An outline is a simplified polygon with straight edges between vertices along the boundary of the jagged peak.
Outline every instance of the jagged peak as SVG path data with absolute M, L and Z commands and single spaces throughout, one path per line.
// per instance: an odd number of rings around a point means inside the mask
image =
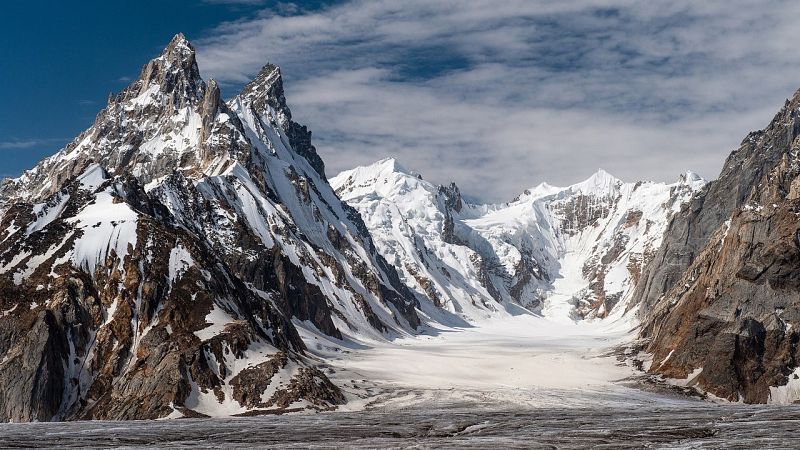
M 187 98 L 190 103 L 202 100 L 205 94 L 205 84 L 201 77 L 197 63 L 195 49 L 182 33 L 178 33 L 171 40 L 158 57 L 151 60 L 142 68 L 139 78 L 130 85 L 117 96 L 109 99 L 109 105 L 113 101 L 127 101 L 149 93 L 154 89 L 169 96 L 171 104 L 181 108 Z
M 162 52 L 161 56 L 165 57 L 168 61 L 176 61 L 195 57 L 195 50 L 191 43 L 186 38 L 183 33 L 177 33 L 171 40 Z
M 258 110 L 262 109 L 265 104 L 286 115 L 287 119 L 291 119 L 291 114 L 286 104 L 284 93 L 280 68 L 273 64 L 267 62 L 260 70 L 251 82 L 247 83 L 237 97 L 244 102 L 249 103 Z
M 263 66 L 252 80 L 244 86 L 240 95 L 245 95 L 264 91 L 274 87 L 279 84 L 282 90 L 282 77 L 280 69 L 278 66 L 271 63 L 268 63 Z
M 439 194 L 444 196 L 445 204 L 447 208 L 459 213 L 463 207 L 463 199 L 459 188 L 455 182 L 452 182 L 448 185 L 439 185 L 437 189 Z
M 790 108 L 792 107 L 796 108 L 796 107 L 800 106 L 800 89 L 797 89 L 793 94 L 791 98 L 786 99 L 785 106 Z
M 305 158 L 320 177 L 325 178 L 324 164 L 311 142 L 311 132 L 304 126 L 292 121 L 292 115 L 285 99 L 281 73 L 279 67 L 270 63 L 266 63 L 251 82 L 247 84 L 237 96 L 229 101 L 228 105 L 234 109 L 242 108 L 251 110 L 255 116 L 263 117 L 265 115 L 271 116 L 269 122 L 275 122 L 282 127 L 288 138 L 290 145 L 296 153 Z
M 150 61 L 143 70 L 143 76 L 148 68 L 155 66 L 164 71 L 181 73 L 195 79 L 200 79 L 199 70 L 196 61 L 196 53 L 194 48 L 182 33 L 177 33 L 170 41 L 158 57 Z

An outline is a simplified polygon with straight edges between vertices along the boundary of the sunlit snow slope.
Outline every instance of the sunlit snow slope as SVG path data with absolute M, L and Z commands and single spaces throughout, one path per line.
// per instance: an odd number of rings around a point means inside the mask
M 417 331 L 416 298 L 377 252 L 357 212 L 339 200 L 328 183 L 306 127 L 293 121 L 284 96 L 279 68 L 269 64 L 229 102 L 222 101 L 217 83 L 201 79 L 192 45 L 178 34 L 159 56 L 144 65 L 139 78 L 121 92 L 111 96 L 92 126 L 67 146 L 18 178 L 0 184 L 0 420 L 131 419 L 251 413 L 268 410 L 331 409 L 344 400 L 339 392 L 304 356 L 305 347 L 294 324 L 337 339 L 353 337 L 383 340 Z
M 390 158 L 371 165 L 343 172 L 330 181 L 339 196 L 359 211 L 372 234 L 380 253 L 397 268 L 403 280 L 430 304 L 439 306 L 468 322 L 492 315 L 497 311 L 514 313 L 521 307 L 557 320 L 573 321 L 584 318 L 605 317 L 614 312 L 622 314 L 642 267 L 658 247 L 668 219 L 705 182 L 694 173 L 685 173 L 675 184 L 645 182 L 625 183 L 601 170 L 584 182 L 563 188 L 543 184 L 526 191 L 510 203 L 491 205 L 473 205 L 464 201 L 455 185 L 435 186 Z

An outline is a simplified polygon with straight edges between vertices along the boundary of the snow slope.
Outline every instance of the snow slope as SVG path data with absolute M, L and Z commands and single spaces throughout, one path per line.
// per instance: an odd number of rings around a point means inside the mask
M 500 308 L 481 281 L 481 255 L 469 247 L 455 243 L 445 234 L 446 223 L 453 212 L 447 207 L 447 194 L 403 168 L 393 159 L 387 159 L 370 166 L 343 173 L 329 181 L 343 199 L 358 209 L 372 234 L 378 249 L 385 259 L 397 269 L 403 281 L 415 290 L 423 300 L 422 309 L 434 321 L 458 320 L 454 317 L 443 316 L 437 308 L 465 317 L 489 316 Z
M 668 219 L 705 182 L 693 173 L 684 174 L 677 183 L 624 183 L 602 170 L 583 182 L 563 188 L 543 184 L 526 191 L 511 203 L 492 205 L 470 205 L 461 199 L 457 187 L 435 186 L 390 158 L 371 165 L 345 171 L 330 180 L 340 197 L 361 213 L 382 255 L 397 268 L 403 280 L 421 297 L 469 322 L 499 314 L 519 312 L 521 307 L 557 320 L 575 321 L 581 318 L 606 317 L 614 311 L 623 312 L 641 268 L 659 244 Z
M 159 56 L 144 65 L 139 78 L 109 100 L 90 127 L 60 151 L 0 187 L 0 288 L 0 301 L 0 420 L 44 420 L 74 418 L 155 418 L 185 414 L 222 415 L 262 409 L 333 409 L 341 399 L 336 387 L 310 365 L 292 319 L 299 319 L 306 327 L 336 339 L 384 340 L 414 333 L 421 323 L 416 311 L 417 300 L 378 253 L 359 215 L 335 196 L 305 127 L 294 122 L 284 96 L 279 68 L 269 64 L 234 98 L 225 103 L 215 82 L 201 79 L 191 44 L 178 34 Z M 11 383 L 8 379 L 22 375 L 25 383 Z
M 329 182 L 308 130 L 293 120 L 284 95 L 280 69 L 268 64 L 236 97 L 223 102 L 216 82 L 201 79 L 191 44 L 178 34 L 160 55 L 145 65 L 138 80 L 111 98 L 92 126 L 63 149 L 19 177 L 0 184 L 0 293 L 0 404 L 0 420 L 115 419 L 244 414 L 300 409 L 329 410 L 344 401 L 340 390 L 317 368 L 305 350 L 333 360 L 369 346 L 378 350 L 366 359 L 354 358 L 354 370 L 374 372 L 377 378 L 442 386 L 452 379 L 465 388 L 494 389 L 518 365 L 526 374 L 512 386 L 571 388 L 586 382 L 582 372 L 592 372 L 592 386 L 604 387 L 617 373 L 578 348 L 599 348 L 609 337 L 579 319 L 624 315 L 630 291 L 671 215 L 703 182 L 689 173 L 676 184 L 623 183 L 602 170 L 583 183 L 563 188 L 542 184 L 504 205 L 474 205 L 464 201 L 456 185 L 435 186 L 391 159 L 342 173 Z M 554 343 L 570 337 L 569 351 Z M 476 360 L 472 346 L 489 352 Z M 548 378 L 554 367 L 563 373 L 560 379 Z M 397 364 L 406 357 L 407 372 Z

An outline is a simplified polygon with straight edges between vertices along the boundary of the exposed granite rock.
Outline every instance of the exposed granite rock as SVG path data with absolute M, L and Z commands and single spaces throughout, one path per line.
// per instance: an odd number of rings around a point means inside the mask
M 6 248 L 23 248 L 32 255 L 49 254 L 39 250 L 59 244 L 62 251 L 51 252 L 51 264 L 42 264 L 20 283 L 15 277 L 19 270 L 0 274 L 0 351 L 3 356 L 0 366 L 0 387 L 0 411 L 4 420 L 99 419 L 133 419 L 165 417 L 178 407 L 185 409 L 194 384 L 201 389 L 212 389 L 231 375 L 225 371 L 223 349 L 236 351 L 241 359 L 244 351 L 255 345 L 300 355 L 304 347 L 295 330 L 273 306 L 257 297 L 195 236 L 165 220 L 157 220 L 152 214 L 167 209 L 152 202 L 133 179 L 105 185 L 119 196 L 116 200 L 140 214 L 136 231 L 143 245 L 128 248 L 132 252 L 123 257 L 111 252 L 92 272 L 55 261 L 64 256 L 79 233 L 68 233 L 71 217 L 60 218 L 28 239 L 18 232 L 0 244 L 3 264 L 13 263 Z M 204 319 L 213 308 L 231 308 L 227 313 L 239 319 L 206 342 L 196 335 L 208 326 Z M 76 182 L 65 190 L 71 194 L 64 211 L 80 210 L 97 201 L 97 196 L 82 195 Z M 174 279 L 167 278 L 176 242 L 193 263 Z M 23 259 L 16 267 L 25 267 L 32 258 Z M 214 365 L 209 355 L 215 355 Z
M 267 106 L 277 112 L 279 124 L 287 134 L 291 146 L 297 153 L 306 158 L 313 168 L 324 180 L 325 176 L 324 164 L 311 142 L 311 133 L 306 126 L 293 122 L 291 112 L 286 103 L 280 68 L 272 64 L 266 64 L 251 82 L 246 85 L 241 94 L 242 97 L 254 97 L 258 99 L 254 105 L 257 109 L 266 109 Z
M 262 72 L 238 97 L 223 103 L 217 83 L 201 80 L 192 46 L 178 34 L 160 56 L 145 65 L 138 80 L 113 97 L 89 128 L 64 149 L 0 188 L 0 420 L 141 419 L 184 416 L 201 417 L 232 411 L 327 410 L 345 401 L 341 394 L 304 354 L 305 348 L 292 319 L 338 339 L 344 336 L 333 322 L 375 337 L 394 329 L 412 330 L 420 323 L 415 310 L 417 300 L 377 251 L 359 216 L 337 198 L 324 178 L 324 168 L 310 141 L 310 131 L 291 121 L 277 67 Z M 271 388 L 272 377 L 286 381 L 270 402 L 256 403 Z
M 729 156 L 718 180 L 712 182 L 670 222 L 662 245 L 643 273 L 636 294 L 644 324 L 642 335 L 650 339 L 648 350 L 654 357 L 650 371 L 674 378 L 684 378 L 693 372 L 697 377 L 697 387 L 723 398 L 754 403 L 768 402 L 770 395 L 769 387 L 784 385 L 799 360 L 797 324 L 800 318 L 800 244 L 798 240 L 800 203 L 793 193 L 800 171 L 800 149 L 799 90 L 764 130 L 748 134 L 739 149 Z

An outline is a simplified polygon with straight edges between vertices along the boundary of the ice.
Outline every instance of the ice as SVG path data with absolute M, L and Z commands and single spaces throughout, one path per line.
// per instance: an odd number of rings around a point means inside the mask
M 196 265 L 188 250 L 183 245 L 179 244 L 171 250 L 169 262 L 169 279 L 172 286 L 190 267 Z
M 524 314 L 501 318 L 493 317 L 464 328 L 438 326 L 432 327 L 419 336 L 407 337 L 388 342 L 361 342 L 357 345 L 336 343 L 313 332 L 304 331 L 302 335 L 310 351 L 326 359 L 326 363 L 336 369 L 331 379 L 349 393 L 352 401 L 342 408 L 346 410 L 357 410 L 377 403 L 388 408 L 419 406 L 434 401 L 454 403 L 480 401 L 487 408 L 512 405 L 538 407 L 558 406 L 571 407 L 593 406 L 600 400 L 614 401 L 643 395 L 618 382 L 635 375 L 635 370 L 608 355 L 614 347 L 630 339 L 632 331 L 627 320 L 600 322 L 561 322 Z M 353 387 L 352 380 L 363 380 Z
M 94 274 L 96 266 L 105 262 L 107 256 L 113 251 L 116 255 L 120 266 L 128 254 L 129 248 L 135 248 L 137 243 L 137 226 L 138 214 L 121 201 L 116 201 L 111 186 L 104 191 L 96 194 L 95 202 L 86 206 L 73 218 L 69 220 L 78 229 L 83 230 L 83 235 L 75 241 L 73 249 L 73 262 L 76 266 L 87 270 L 90 274 Z
M 214 304 L 213 308 L 207 315 L 205 319 L 206 327 L 194 333 L 198 338 L 204 341 L 209 339 L 217 335 L 223 331 L 225 325 L 233 321 L 235 319 L 227 312 L 218 305 Z
M 324 414 L 151 421 L 79 421 L 59 423 L 0 424 L 4 445 L 14 448 L 70 447 L 77 448 L 230 448 L 253 449 L 271 447 L 286 449 L 318 449 L 433 448 L 452 449 L 475 448 L 556 448 L 560 449 L 625 448 L 715 449 L 720 448 L 792 448 L 796 431 L 800 425 L 797 406 L 770 406 L 716 405 L 712 407 L 701 402 L 677 401 L 648 402 L 633 398 L 626 402 L 612 405 L 598 404 L 579 409 L 558 407 L 520 408 L 513 405 L 498 408 L 485 405 L 432 403 L 400 410 L 375 407 L 367 411 Z
M 773 404 L 789 404 L 800 403 L 800 367 L 797 367 L 788 377 L 788 382 L 782 386 L 769 387 L 770 391 L 768 403 Z

